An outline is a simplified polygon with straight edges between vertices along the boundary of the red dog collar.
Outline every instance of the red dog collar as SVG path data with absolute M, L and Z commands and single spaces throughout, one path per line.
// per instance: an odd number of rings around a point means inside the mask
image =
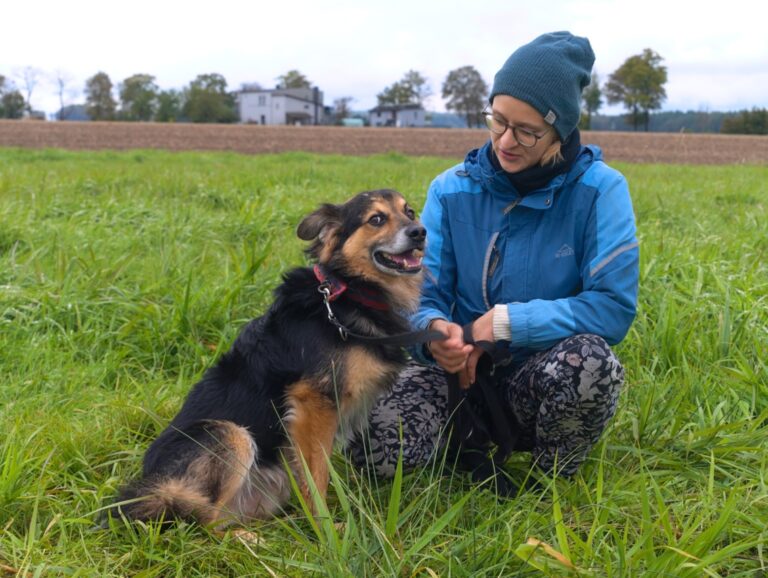
M 368 287 L 358 287 L 350 288 L 347 283 L 325 270 L 318 264 L 314 264 L 313 270 L 318 281 L 329 289 L 328 298 L 329 302 L 336 301 L 341 295 L 346 293 L 347 297 L 370 308 L 380 310 L 389 310 L 389 305 L 382 295 L 381 291 Z

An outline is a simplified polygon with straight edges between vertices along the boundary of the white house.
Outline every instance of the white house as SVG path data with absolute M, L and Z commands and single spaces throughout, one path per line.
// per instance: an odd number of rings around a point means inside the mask
M 237 95 L 239 117 L 241 122 L 265 125 L 316 125 L 322 123 L 324 114 L 323 99 L 323 94 L 317 87 L 309 88 L 281 89 L 265 89 L 255 86 L 244 86 Z
M 426 126 L 426 110 L 419 104 L 408 104 L 406 105 L 380 105 L 374 108 L 369 111 L 369 118 L 370 126 L 375 127 L 379 126 L 414 127 L 422 127 Z

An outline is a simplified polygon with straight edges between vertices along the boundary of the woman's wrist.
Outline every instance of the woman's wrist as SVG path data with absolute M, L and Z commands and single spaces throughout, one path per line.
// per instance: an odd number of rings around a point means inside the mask
M 494 341 L 511 341 L 512 337 L 511 330 L 511 326 L 509 321 L 508 308 L 507 304 L 498 304 L 494 306 L 493 313 L 493 335 Z

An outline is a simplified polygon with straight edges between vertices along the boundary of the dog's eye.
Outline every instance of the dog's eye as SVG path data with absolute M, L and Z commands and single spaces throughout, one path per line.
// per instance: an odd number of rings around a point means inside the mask
M 372 216 L 368 219 L 368 223 L 372 225 L 377 227 L 381 226 L 385 223 L 387 219 L 385 215 L 381 213 L 377 213 Z
M 415 220 L 416 216 L 416 214 L 414 210 L 408 206 L 406 206 L 405 211 L 406 216 L 411 220 Z

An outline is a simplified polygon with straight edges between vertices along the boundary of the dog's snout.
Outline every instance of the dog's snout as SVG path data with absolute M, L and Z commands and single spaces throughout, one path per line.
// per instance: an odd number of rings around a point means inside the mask
M 413 224 L 408 227 L 406 231 L 406 235 L 411 239 L 416 242 L 424 243 L 426 236 L 426 229 L 421 225 Z

